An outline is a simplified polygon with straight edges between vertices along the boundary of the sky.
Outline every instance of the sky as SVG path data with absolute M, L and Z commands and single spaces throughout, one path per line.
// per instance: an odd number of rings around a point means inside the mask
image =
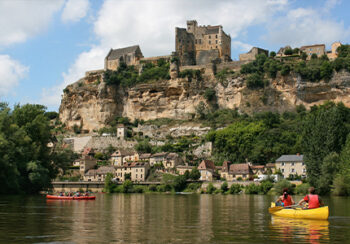
M 345 44 L 350 43 L 350 16 L 348 12 L 350 8 L 350 1 L 346 0 L 185 0 L 22 0 L 0 0 L 0 100 L 10 105 L 31 103 L 45 105 L 49 111 L 58 111 L 64 88 L 84 76 L 85 71 L 103 68 L 105 56 L 111 48 L 119 48 L 139 44 L 145 57 L 168 55 L 175 49 L 175 27 L 186 27 L 186 20 L 196 19 L 199 25 L 222 25 L 225 32 L 231 35 L 232 60 L 238 60 L 238 54 L 249 51 L 251 47 L 256 46 L 276 52 L 282 46 L 290 45 L 294 48 L 306 45 L 324 43 L 328 49 L 335 40 Z

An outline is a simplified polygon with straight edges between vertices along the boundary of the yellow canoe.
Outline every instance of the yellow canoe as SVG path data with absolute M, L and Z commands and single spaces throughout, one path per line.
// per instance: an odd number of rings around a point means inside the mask
M 274 215 L 282 217 L 292 218 L 305 219 L 326 220 L 328 219 L 329 215 L 329 210 L 328 206 L 312 209 L 303 209 L 299 207 L 295 208 L 286 208 L 277 206 L 276 208 L 275 203 L 271 203 L 271 207 L 269 208 L 269 212 Z

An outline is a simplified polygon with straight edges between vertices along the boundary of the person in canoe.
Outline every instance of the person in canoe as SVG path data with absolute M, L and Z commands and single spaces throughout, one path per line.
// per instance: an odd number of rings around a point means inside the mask
M 298 205 L 302 205 L 304 203 L 308 203 L 308 209 L 318 208 L 319 207 L 324 205 L 322 199 L 316 194 L 315 193 L 315 189 L 314 187 L 310 187 L 308 191 L 309 191 L 309 194 L 304 197 L 304 198 L 299 201 Z
M 278 198 L 276 202 L 276 206 L 282 206 L 287 207 L 295 204 L 295 203 L 291 195 L 288 194 L 288 188 L 284 188 L 283 191 L 283 195 L 282 195 Z

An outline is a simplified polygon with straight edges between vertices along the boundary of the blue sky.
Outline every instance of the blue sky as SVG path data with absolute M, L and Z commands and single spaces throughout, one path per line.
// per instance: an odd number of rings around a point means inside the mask
M 238 0 L 116 0 L 50 0 L 0 0 L 0 100 L 13 104 L 38 103 L 47 106 L 48 110 L 58 111 L 63 88 L 81 78 L 87 70 L 103 68 L 103 60 L 110 48 L 116 48 L 139 44 L 145 57 L 170 54 L 174 49 L 174 30 L 176 26 L 184 27 L 187 19 L 196 19 L 200 25 L 223 25 L 225 32 L 230 34 L 232 39 L 232 59 L 238 59 L 239 53 L 247 52 L 253 45 L 276 51 L 282 46 L 289 45 L 293 47 L 324 42 L 329 47 L 332 42 L 337 41 L 349 44 L 350 32 L 350 17 L 348 13 L 350 1 L 344 0 Z

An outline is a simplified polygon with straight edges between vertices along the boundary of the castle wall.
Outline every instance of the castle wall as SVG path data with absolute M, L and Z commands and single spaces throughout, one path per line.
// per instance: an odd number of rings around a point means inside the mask
M 196 52 L 196 64 L 199 65 L 211 63 L 211 61 L 212 61 L 219 58 L 219 50 L 215 49 L 211 49 L 213 50 L 201 50 Z
M 186 29 L 182 28 L 176 28 L 175 30 L 176 34 L 175 41 L 175 48 L 176 52 L 179 57 L 180 65 L 191 65 L 195 64 L 195 55 L 194 38 L 193 34 L 187 32 Z

